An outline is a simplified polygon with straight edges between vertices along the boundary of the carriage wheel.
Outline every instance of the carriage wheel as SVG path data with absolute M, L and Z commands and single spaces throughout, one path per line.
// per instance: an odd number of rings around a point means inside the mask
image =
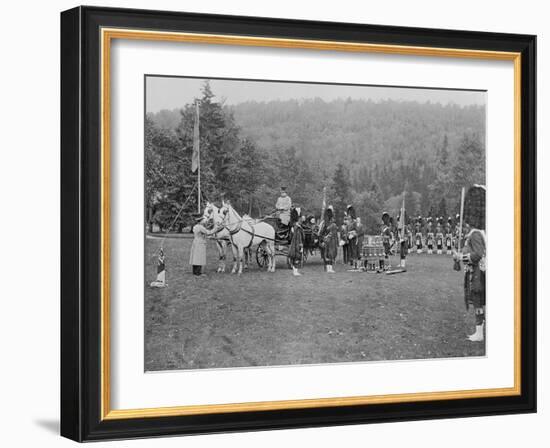
M 264 244 L 260 244 L 257 248 L 256 253 L 256 260 L 258 265 L 261 269 L 265 269 L 268 267 L 269 263 L 269 254 Z

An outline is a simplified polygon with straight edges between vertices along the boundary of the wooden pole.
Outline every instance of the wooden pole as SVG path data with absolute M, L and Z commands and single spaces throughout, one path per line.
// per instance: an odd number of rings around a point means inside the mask
M 326 202 L 326 187 L 323 187 L 323 199 L 322 206 L 320 222 L 324 221 L 325 210 L 327 205 Z
M 200 141 L 199 139 L 198 150 L 198 155 L 197 153 L 198 159 L 198 202 L 197 200 L 198 206 L 198 212 L 200 215 L 201 211 L 201 176 L 200 155 Z M 197 102 L 196 108 L 197 112 L 197 116 L 196 117 L 200 127 L 200 114 L 199 103 Z

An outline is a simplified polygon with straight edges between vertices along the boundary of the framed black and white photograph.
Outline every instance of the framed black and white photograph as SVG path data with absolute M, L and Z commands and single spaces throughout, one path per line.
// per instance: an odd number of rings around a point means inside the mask
M 78 441 L 515 413 L 534 412 L 536 384 L 535 36 L 85 7 L 80 7 L 61 13 L 62 191 L 62 435 Z
M 145 163 L 145 371 L 153 371 L 467 357 L 485 356 L 485 269 L 487 264 L 485 222 L 486 172 L 486 91 L 263 81 L 145 76 Z M 214 275 L 229 272 L 238 276 Z

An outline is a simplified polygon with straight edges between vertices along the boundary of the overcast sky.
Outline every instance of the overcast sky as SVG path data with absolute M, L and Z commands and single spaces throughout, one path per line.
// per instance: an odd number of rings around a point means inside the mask
M 355 86 L 328 84 L 316 84 L 263 81 L 211 80 L 211 88 L 218 101 L 224 99 L 226 104 L 231 105 L 237 104 L 247 101 L 263 101 L 297 99 L 309 99 L 318 97 L 326 101 L 342 98 L 363 99 L 377 101 L 388 99 L 401 101 L 438 102 L 443 104 L 454 103 L 462 106 L 469 105 L 484 105 L 487 93 L 476 91 L 427 89 L 395 87 Z M 204 79 L 194 78 L 164 77 L 157 77 L 147 76 L 146 81 L 146 104 L 147 112 L 156 112 L 163 109 L 169 110 L 179 108 L 201 96 L 200 92 Z

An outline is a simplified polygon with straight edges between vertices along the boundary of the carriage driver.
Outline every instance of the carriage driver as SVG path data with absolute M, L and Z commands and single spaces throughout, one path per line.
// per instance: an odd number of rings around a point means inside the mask
M 286 192 L 286 187 L 280 187 L 280 195 L 277 200 L 275 207 L 277 211 L 278 216 L 282 224 L 288 227 L 290 220 L 290 212 L 292 205 L 292 201 Z

